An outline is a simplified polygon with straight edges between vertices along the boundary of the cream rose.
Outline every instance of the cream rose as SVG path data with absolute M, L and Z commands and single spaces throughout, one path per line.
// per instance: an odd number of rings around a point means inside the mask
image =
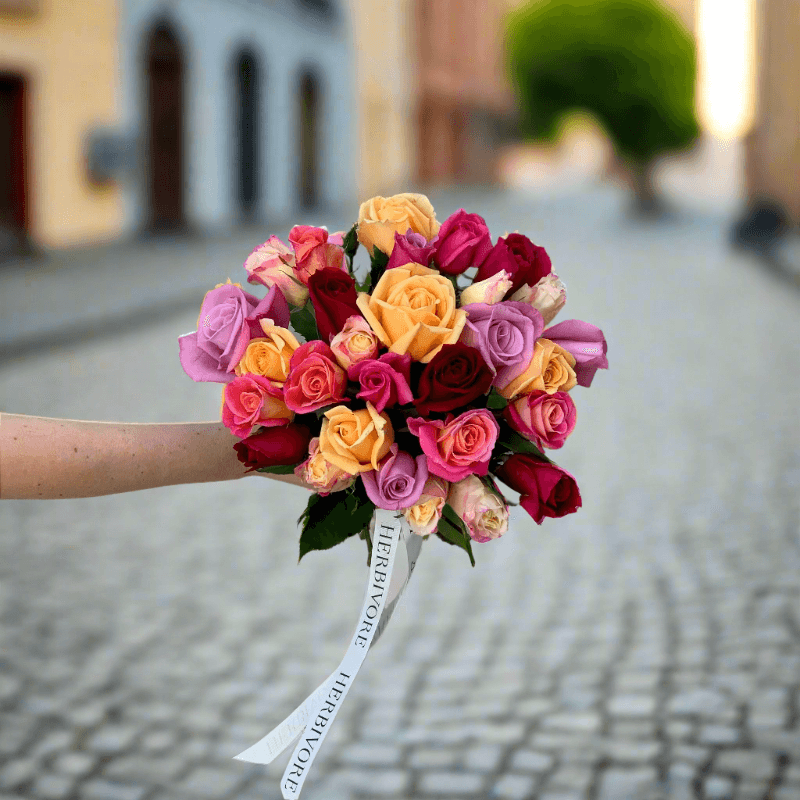
M 556 274 L 552 272 L 544 277 L 533 287 L 525 283 L 508 299 L 527 303 L 538 310 L 542 316 L 545 326 L 549 325 L 566 303 L 566 287 Z
M 403 193 L 386 198 L 378 196 L 362 203 L 359 210 L 357 234 L 359 242 L 365 246 L 372 256 L 375 245 L 389 256 L 394 248 L 394 233 L 404 234 L 409 230 L 420 234 L 428 240 L 432 239 L 439 231 L 440 225 L 436 219 L 435 212 L 428 198 L 421 194 Z
M 289 370 L 289 363 L 292 355 L 299 346 L 299 342 L 291 331 L 286 328 L 274 325 L 271 320 L 266 319 L 259 321 L 266 337 L 252 339 L 248 345 L 244 354 L 234 370 L 237 377 L 249 373 L 263 376 L 282 386 L 286 380 Z
M 412 263 L 386 271 L 371 294 L 360 293 L 356 303 L 373 331 L 390 351 L 400 354 L 409 353 L 414 361 L 429 362 L 444 345 L 457 342 L 466 322 L 466 311 L 457 309 L 455 291 L 451 282 L 435 270 Z
M 502 536 L 508 529 L 508 508 L 502 498 L 473 474 L 451 486 L 447 501 L 461 518 L 467 527 L 470 537 L 477 542 L 484 543 Z
M 378 352 L 378 338 L 363 317 L 354 315 L 348 318 L 340 332 L 334 336 L 330 343 L 330 347 L 339 365 L 346 370 L 353 364 L 363 360 L 377 358 Z
M 353 484 L 355 477 L 327 461 L 319 451 L 319 438 L 315 437 L 309 442 L 309 456 L 307 460 L 295 468 L 294 474 L 322 495 L 344 490 Z
M 507 400 L 536 391 L 542 391 L 553 394 L 559 391 L 569 392 L 577 383 L 574 367 L 576 362 L 572 354 L 548 339 L 540 338 L 536 342 L 532 359 L 524 372 L 504 386 L 496 386 L 499 393 Z
M 367 408 L 354 411 L 341 404 L 325 412 L 319 439 L 319 451 L 326 460 L 351 475 L 379 468 L 379 461 L 388 454 L 391 446 L 394 442 L 394 433 L 387 414 L 379 414 L 371 404 L 367 402 Z
M 403 513 L 413 533 L 424 537 L 435 531 L 442 514 L 443 508 L 446 502 L 450 484 L 442 478 L 430 475 L 426 482 L 419 500 L 416 504 L 407 509 Z
M 470 285 L 461 292 L 460 301 L 461 306 L 476 303 L 495 304 L 501 301 L 513 284 L 509 275 L 504 269 L 482 281 Z

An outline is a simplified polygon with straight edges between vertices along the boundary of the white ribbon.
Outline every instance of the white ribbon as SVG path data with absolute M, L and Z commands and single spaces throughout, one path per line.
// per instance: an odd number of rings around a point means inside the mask
M 298 798 L 306 777 L 328 731 L 370 647 L 378 640 L 385 629 L 410 578 L 421 549 L 422 538 L 413 534 L 404 518 L 393 512 L 378 509 L 374 518 L 373 549 L 368 583 L 361 615 L 349 647 L 339 667 L 299 706 L 281 723 L 262 739 L 234 758 L 238 760 L 260 764 L 269 764 L 302 733 L 281 781 L 284 800 Z

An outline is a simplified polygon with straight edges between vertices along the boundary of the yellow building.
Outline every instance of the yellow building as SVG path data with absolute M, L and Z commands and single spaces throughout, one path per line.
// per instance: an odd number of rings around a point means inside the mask
M 87 166 L 87 137 L 97 130 L 117 124 L 117 0 L 0 0 L 0 165 L 0 249 L 12 239 L 25 237 L 36 246 L 54 248 L 115 238 L 121 233 L 123 214 L 120 192 L 111 182 L 100 186 L 92 182 Z

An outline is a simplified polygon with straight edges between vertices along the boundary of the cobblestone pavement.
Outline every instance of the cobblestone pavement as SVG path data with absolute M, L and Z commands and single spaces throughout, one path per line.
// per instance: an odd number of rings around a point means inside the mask
M 579 800 L 800 799 L 800 370 L 800 296 L 726 247 L 727 222 L 710 216 L 679 218 L 659 227 L 637 227 L 619 215 L 620 196 L 600 191 L 549 202 L 479 194 L 438 200 L 440 218 L 461 204 L 485 213 L 495 235 L 518 228 L 546 246 L 570 291 L 567 315 L 599 323 L 608 336 L 612 369 L 576 393 L 579 427 L 557 460 L 579 478 L 585 506 L 578 514 L 537 527 L 516 508 L 506 537 L 477 547 L 474 571 L 460 552 L 437 541 L 426 543 L 410 586 L 383 640 L 369 656 L 306 785 L 307 800 L 420 799 Z M 297 519 L 304 492 L 254 477 L 241 482 L 175 487 L 97 499 L 0 503 L 0 800 L 275 800 L 285 759 L 265 768 L 230 760 L 281 720 L 338 663 L 356 619 L 366 577 L 363 544 L 354 541 L 296 564 Z M 179 370 L 175 337 L 194 326 L 195 310 L 81 344 L 30 354 L 0 367 L 0 409 L 65 417 L 154 421 L 214 418 L 218 412 L 218 387 L 192 384 Z

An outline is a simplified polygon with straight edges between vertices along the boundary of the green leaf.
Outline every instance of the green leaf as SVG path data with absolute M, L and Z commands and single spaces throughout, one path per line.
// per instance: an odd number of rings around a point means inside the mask
M 293 474 L 294 470 L 297 465 L 276 465 L 272 466 L 258 468 L 256 471 L 264 473 L 282 475 Z
M 310 551 L 328 549 L 363 531 L 368 526 L 375 509 L 374 504 L 365 495 L 358 492 L 335 492 L 325 497 L 316 494 L 311 496 L 306 509 L 299 521 L 302 527 L 299 552 L 299 560 Z
M 385 271 L 389 260 L 389 256 L 377 247 L 373 247 L 373 253 L 371 257 L 371 267 L 369 275 L 367 279 L 369 286 L 365 291 L 369 291 L 375 287 Z
M 471 539 L 468 534 L 463 521 L 449 504 L 444 504 L 442 517 L 437 526 L 437 532 L 441 538 L 449 543 L 460 547 L 466 551 L 474 568 L 475 561 L 471 545 Z
M 550 461 L 538 447 L 531 441 L 515 431 L 501 420 L 500 427 L 501 428 L 497 446 L 501 448 L 504 448 L 512 453 L 517 453 L 530 454 L 541 460 Z
M 295 331 L 302 336 L 307 341 L 311 341 L 320 338 L 312 305 L 309 301 L 303 308 L 292 311 L 290 315 L 291 323 Z
M 487 399 L 487 408 L 494 410 L 503 410 L 508 404 L 508 400 L 501 395 L 493 388 Z
M 357 223 L 352 226 L 343 239 L 343 244 L 344 252 L 348 259 L 352 260 L 359 246 L 359 242 L 357 236 Z

